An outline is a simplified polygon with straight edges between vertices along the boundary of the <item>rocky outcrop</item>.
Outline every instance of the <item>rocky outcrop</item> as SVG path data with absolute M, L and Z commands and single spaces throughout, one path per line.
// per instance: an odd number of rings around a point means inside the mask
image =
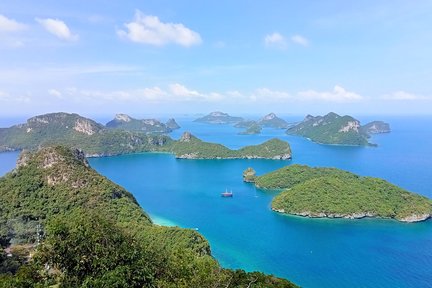
M 255 182 L 256 172 L 253 168 L 249 167 L 243 172 L 243 180 L 244 182 L 251 183 Z
M 432 215 L 430 214 L 414 214 L 397 220 L 408 223 L 419 222 L 424 221 L 432 217 Z
M 84 119 L 77 119 L 75 123 L 75 125 L 73 129 L 78 132 L 83 133 L 90 136 L 91 135 L 95 134 L 98 130 L 98 127 L 94 127 L 94 126 L 91 122 Z
M 189 142 L 191 141 L 193 136 L 192 135 L 190 132 L 184 132 L 179 140 L 181 142 Z
M 357 132 L 359 131 L 360 123 L 359 121 L 348 121 L 344 126 L 339 129 L 339 132 L 343 132 L 346 133 L 350 131 L 354 131 Z

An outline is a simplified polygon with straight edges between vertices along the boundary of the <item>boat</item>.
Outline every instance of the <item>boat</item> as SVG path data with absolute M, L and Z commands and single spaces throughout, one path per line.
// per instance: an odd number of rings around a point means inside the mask
M 221 193 L 221 196 L 224 197 L 233 197 L 233 192 L 232 191 L 228 192 L 227 189 L 225 192 Z

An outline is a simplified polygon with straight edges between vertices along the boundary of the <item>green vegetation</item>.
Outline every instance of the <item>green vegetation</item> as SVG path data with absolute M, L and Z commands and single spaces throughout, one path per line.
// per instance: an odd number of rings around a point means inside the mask
M 116 155 L 120 154 L 158 150 L 160 146 L 165 145 L 173 140 L 167 136 L 161 135 L 146 135 L 146 133 L 104 128 L 104 126 L 93 121 L 75 114 L 59 113 L 54 113 L 34 117 L 29 119 L 26 124 L 15 125 L 9 128 L 0 129 L 0 151 L 29 149 L 32 150 L 42 147 L 56 145 L 63 145 L 68 147 L 81 149 L 85 151 L 87 155 L 96 156 Z
M 240 117 L 230 116 L 229 114 L 217 111 L 218 112 L 213 112 L 203 117 L 202 117 L 195 120 L 193 121 L 198 122 L 210 124 L 231 124 L 243 121 L 244 119 Z
M 174 142 L 165 147 L 166 151 L 175 154 L 177 158 L 192 159 L 223 159 L 246 158 L 284 159 L 291 159 L 291 150 L 288 143 L 277 139 L 273 139 L 265 142 L 259 145 L 249 146 L 244 147 L 238 150 L 232 150 L 220 144 L 204 142 L 187 132 L 185 132 L 179 141 Z
M 309 115 L 301 122 L 288 129 L 286 133 L 290 134 L 302 136 L 310 139 L 315 142 L 326 144 L 353 145 L 362 146 L 370 145 L 367 140 L 368 136 L 361 129 L 360 122 L 350 116 L 340 116 L 335 113 L 330 113 L 326 115 L 314 117 Z
M 254 124 L 250 126 L 244 131 L 239 133 L 241 135 L 251 135 L 260 134 L 262 129 L 262 127 L 261 126 L 257 124 Z
M 259 187 L 267 189 L 286 189 L 272 200 L 272 209 L 284 213 L 315 217 L 340 217 L 351 218 L 374 217 L 393 218 L 401 221 L 412 222 L 428 219 L 432 214 L 432 200 L 422 196 L 407 191 L 381 179 L 369 177 L 363 177 L 344 171 L 333 168 L 314 168 L 298 165 L 292 165 L 255 178 L 255 184 Z
M 171 119 L 165 124 L 155 119 L 135 119 L 125 114 L 117 114 L 113 120 L 109 121 L 106 125 L 107 128 L 124 130 L 131 131 L 139 131 L 144 132 L 148 134 L 158 134 L 169 133 L 176 129 L 180 128 L 173 118 Z
M 356 177 L 355 175 L 349 172 L 334 168 L 312 168 L 306 165 L 302 165 L 294 164 L 295 165 L 286 166 L 279 169 L 275 171 L 256 177 L 255 181 L 255 185 L 260 188 L 269 189 L 287 189 L 291 188 L 296 185 L 303 183 L 309 180 L 321 177 L 335 177 L 339 176 L 346 177 Z
M 31 150 L 54 145 L 61 145 L 82 150 L 89 156 L 96 157 L 141 152 L 167 152 L 176 154 L 177 158 L 209 159 L 240 158 L 257 158 L 286 159 L 291 152 L 288 143 L 277 140 L 272 140 L 257 146 L 251 146 L 235 151 L 218 144 L 204 142 L 192 136 L 192 142 L 186 139 L 175 141 L 164 135 L 149 135 L 143 132 L 135 131 L 128 131 L 121 129 L 107 129 L 102 125 L 76 114 L 55 113 L 34 117 L 28 120 L 26 124 L 17 125 L 10 128 L 0 129 L 0 151 L 17 150 L 27 149 Z M 121 120 L 125 121 L 127 115 L 122 115 Z
M 70 150 L 64 147 L 46 147 L 38 152 L 22 154 L 16 169 L 0 179 L 0 287 L 208 287 L 296 287 L 291 283 L 282 279 L 256 272 L 248 273 L 241 270 L 222 269 L 212 256 L 207 241 L 196 231 L 174 227 L 164 227 L 153 225 L 145 212 L 141 209 L 132 195 L 121 187 L 113 183 L 90 168 L 82 152 Z M 13 255 L 7 257 L 5 249 Z

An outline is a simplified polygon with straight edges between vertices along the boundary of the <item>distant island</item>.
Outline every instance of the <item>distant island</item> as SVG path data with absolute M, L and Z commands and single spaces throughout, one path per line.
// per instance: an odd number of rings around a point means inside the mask
M 290 165 L 261 176 L 256 176 L 252 168 L 244 172 L 243 177 L 248 182 L 254 182 L 257 187 L 264 189 L 279 189 L 283 191 L 274 198 L 271 206 L 273 210 L 282 213 L 310 217 L 347 218 L 356 218 L 371 217 L 390 218 L 405 222 L 416 222 L 428 219 L 432 216 L 432 200 L 420 195 L 409 192 L 382 179 L 369 177 L 363 177 L 335 168 L 314 168 L 302 165 Z
M 175 140 L 165 135 L 153 135 L 140 131 L 133 131 L 121 129 L 107 128 L 101 124 L 77 114 L 59 113 L 52 113 L 30 118 L 27 123 L 0 129 L 0 152 L 25 149 L 34 150 L 40 147 L 55 145 L 62 145 L 83 150 L 87 157 L 98 157 L 140 152 L 166 152 L 175 154 L 177 158 L 190 159 L 222 159 L 245 158 L 286 159 L 291 159 L 291 150 L 288 143 L 280 140 L 270 140 L 260 145 L 245 147 L 239 150 L 231 150 L 221 144 L 203 142 L 186 131 L 179 140 Z M 122 116 L 121 121 L 127 122 L 126 118 Z
M 194 122 L 198 122 L 210 124 L 233 124 L 245 120 L 241 117 L 230 116 L 229 114 L 218 111 L 215 112 L 212 112 L 209 114 L 203 117 L 194 120 Z
M 315 116 L 307 115 L 303 121 L 287 129 L 287 134 L 303 136 L 315 142 L 323 144 L 351 145 L 358 146 L 377 146 L 368 142 L 369 134 L 372 133 L 377 133 L 390 132 L 390 128 L 388 124 L 380 121 L 375 121 L 365 125 L 366 126 L 361 126 L 360 121 L 350 116 L 341 116 L 332 112 L 324 116 Z
M 266 127 L 278 129 L 286 129 L 290 126 L 289 123 L 282 119 L 276 116 L 276 114 L 272 113 L 270 113 L 262 118 L 259 122 L 258 120 L 258 125 L 263 126 L 261 127 Z
M 229 114 L 217 111 L 218 112 L 214 112 L 193 121 L 210 124 L 234 124 L 234 127 L 239 128 L 247 128 L 244 132 L 238 134 L 260 134 L 255 131 L 261 130 L 263 128 L 286 129 L 291 125 L 281 118 L 277 117 L 275 113 L 270 113 L 266 115 L 258 121 L 250 120 L 246 120 L 240 117 L 229 116 Z M 251 129 L 248 131 L 249 127 Z
M 139 131 L 144 132 L 148 134 L 166 134 L 172 132 L 172 131 L 181 128 L 174 119 L 169 119 L 169 121 L 165 124 L 155 119 L 137 119 L 133 118 L 128 115 L 124 114 L 117 114 L 114 119 L 105 124 L 107 128 L 119 129 L 131 131 Z
M 239 122 L 238 122 L 233 126 L 236 128 L 248 128 L 254 125 L 255 125 L 259 124 L 255 121 L 251 120 L 243 120 Z
M 5 287 L 178 287 L 179 282 L 185 287 L 246 287 L 252 283 L 254 287 L 298 287 L 289 281 L 259 272 L 250 272 L 222 268 L 212 256 L 208 241 L 194 230 L 175 227 L 165 227 L 154 225 L 148 215 L 141 208 L 132 194 L 92 169 L 81 151 L 58 146 L 44 148 L 36 152 L 21 154 L 16 169 L 0 179 L 0 286 Z
M 254 123 L 245 130 L 243 131 L 238 133 L 238 134 L 243 135 L 253 135 L 260 134 L 262 130 L 262 128 L 259 124 L 255 123 Z
M 381 121 L 373 121 L 361 127 L 361 129 L 364 133 L 371 134 L 390 133 L 391 131 L 390 126 L 388 123 Z
M 258 145 L 247 146 L 237 150 L 232 150 L 220 144 L 211 143 L 205 142 L 197 138 L 188 132 L 185 132 L 179 140 L 171 143 L 160 150 L 175 153 L 176 158 L 183 159 L 265 159 L 284 160 L 291 159 L 292 155 L 290 146 L 287 142 L 276 139 L 272 139 Z

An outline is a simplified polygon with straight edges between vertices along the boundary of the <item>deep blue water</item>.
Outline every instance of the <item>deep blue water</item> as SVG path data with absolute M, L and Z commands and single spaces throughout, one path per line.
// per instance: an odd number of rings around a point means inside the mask
M 133 193 L 141 205 L 157 222 L 169 223 L 189 228 L 197 228 L 210 242 L 214 256 L 226 267 L 263 271 L 287 278 L 304 287 L 432 287 L 432 221 L 410 224 L 389 220 L 364 219 L 360 220 L 311 219 L 279 215 L 268 209 L 275 192 L 267 192 L 256 189 L 251 185 L 242 182 L 242 171 L 251 165 L 260 174 L 294 163 L 341 168 L 363 175 L 380 177 L 405 188 L 432 198 L 432 118 L 423 117 L 399 118 L 384 117 L 392 126 L 392 133 L 374 136 L 372 142 L 379 144 L 377 148 L 331 146 L 316 144 L 300 137 L 286 136 L 282 130 L 265 129 L 262 135 L 236 135 L 241 130 L 225 125 L 213 126 L 191 122 L 187 119 L 177 119 L 182 129 L 173 133 L 173 137 L 179 137 L 184 129 L 205 140 L 222 143 L 232 148 L 263 142 L 269 138 L 276 137 L 289 141 L 293 150 L 293 161 L 252 160 L 177 160 L 169 154 L 140 154 L 91 159 L 90 163 L 97 170 Z M 13 167 L 17 154 L 4 153 L 0 155 L 0 173 Z M 221 198 L 220 193 L 226 189 L 233 189 L 234 195 L 232 199 Z

